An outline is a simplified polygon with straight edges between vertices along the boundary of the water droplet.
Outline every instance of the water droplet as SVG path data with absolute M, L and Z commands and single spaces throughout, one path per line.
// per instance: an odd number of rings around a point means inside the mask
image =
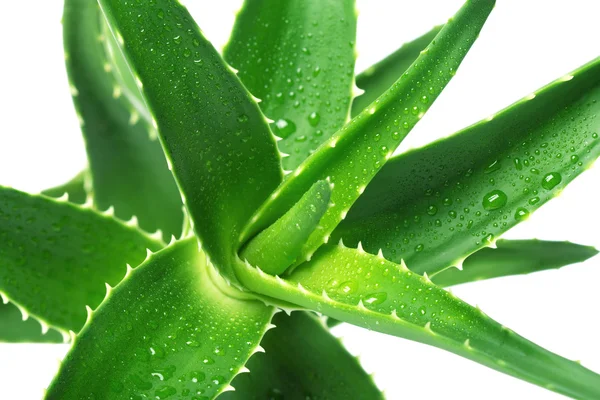
M 528 210 L 524 208 L 517 208 L 517 209 L 514 216 L 515 220 L 520 221 L 526 220 L 529 215 L 530 214 Z
M 425 306 L 421 306 L 418 310 L 420 315 L 425 315 L 427 311 Z
M 377 293 L 372 293 L 365 296 L 364 303 L 366 304 L 374 306 L 379 305 L 386 301 L 387 299 L 387 293 L 383 292 L 379 292 Z
M 537 204 L 540 200 L 540 198 L 536 196 L 537 197 L 530 198 L 528 201 L 529 204 L 533 205 Z
M 424 250 L 424 246 L 423 244 L 419 244 L 414 248 L 415 252 L 422 252 Z
M 247 122 L 249 119 L 249 118 L 246 114 L 243 114 L 239 115 L 237 119 L 239 121 L 237 122 L 243 123 Z
M 211 378 L 212 384 L 213 382 L 216 386 L 217 385 L 221 384 L 225 382 L 225 377 L 224 377 L 220 375 L 216 375 Z
M 499 209 L 506 205 L 508 199 L 505 193 L 499 190 L 493 190 L 485 195 L 483 199 L 482 204 L 485 210 L 490 211 Z
M 321 116 L 316 112 L 312 112 L 308 117 L 308 120 L 311 126 L 315 127 L 319 124 Z
M 496 160 L 490 164 L 485 168 L 483 172 L 486 174 L 488 174 L 498 170 L 501 168 L 501 164 L 500 163 L 498 160 Z
M 542 187 L 547 190 L 550 190 L 557 186 L 562 180 L 562 178 L 560 174 L 556 172 L 552 172 L 547 174 L 546 174 L 542 180 Z
M 190 373 L 190 380 L 194 383 L 198 383 L 204 381 L 206 377 L 204 373 L 200 371 L 194 371 Z
M 155 391 L 155 395 L 157 400 L 160 400 L 168 398 L 176 394 L 177 392 L 175 388 L 170 386 L 165 386 L 161 388 L 160 388 Z
M 357 287 L 357 286 L 356 282 L 352 281 L 344 281 L 346 282 L 342 282 L 338 287 L 338 290 L 346 294 L 350 294 L 356 291 Z
M 286 138 L 296 132 L 296 126 L 291 120 L 285 119 L 278 119 L 275 124 L 277 137 L 278 136 L 282 138 Z
M 431 216 L 432 216 L 436 215 L 438 210 L 436 206 L 434 205 L 430 205 L 427 209 L 427 214 Z

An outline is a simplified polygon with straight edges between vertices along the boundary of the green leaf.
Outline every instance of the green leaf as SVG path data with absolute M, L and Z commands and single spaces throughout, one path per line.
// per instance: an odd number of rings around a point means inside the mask
M 47 330 L 47 326 L 43 325 L 31 318 L 23 320 L 23 315 L 19 309 L 14 305 L 10 304 L 5 304 L 0 301 L 0 343 L 4 342 L 13 343 L 59 343 L 63 342 L 63 337 L 58 331 L 52 330 Z
M 447 269 L 432 277 L 433 282 L 441 286 L 448 286 L 505 276 L 510 276 L 530 273 L 550 269 L 560 268 L 567 265 L 584 261 L 598 254 L 598 250 L 591 246 L 585 246 L 567 242 L 563 242 L 532 240 L 497 240 L 497 248 L 483 248 L 465 259 L 462 270 L 454 269 Z
M 579 399 L 595 399 L 600 397 L 600 376 L 584 368 L 580 364 L 565 359 L 539 347 L 489 318 L 477 308 L 469 306 L 446 291 L 434 285 L 427 278 L 410 271 L 403 265 L 398 265 L 379 257 L 361 251 L 340 246 L 324 245 L 310 261 L 300 266 L 286 279 L 271 276 L 249 265 L 239 270 L 239 278 L 248 288 L 264 295 L 280 298 L 337 319 L 370 329 L 432 345 L 455 353 L 497 370 L 557 392 Z
M 105 293 L 105 283 L 113 285 L 119 282 L 126 272 L 126 263 L 136 267 L 145 257 L 147 249 L 156 250 L 162 246 L 162 242 L 145 235 L 134 226 L 127 225 L 111 217 L 70 203 L 57 201 L 47 197 L 30 195 L 0 186 L 0 292 L 5 300 L 15 303 L 27 313 L 45 324 L 58 329 L 78 331 L 85 321 L 85 305 L 95 306 L 101 302 Z
M 563 77 L 493 116 L 450 137 L 392 159 L 374 180 L 331 237 L 336 240 L 340 239 L 353 248 L 361 241 L 366 251 L 375 254 L 381 249 L 387 259 L 398 262 L 402 259 L 416 272 L 432 274 L 453 265 L 460 266 L 464 258 L 478 249 L 493 244 L 497 237 L 527 217 L 530 213 L 555 196 L 572 180 L 591 165 L 600 152 L 598 136 L 600 129 L 600 58 Z
M 393 85 L 410 66 L 441 30 L 443 26 L 441 25 L 433 28 L 428 32 L 410 42 L 404 44 L 404 45 L 384 59 L 370 67 L 357 76 L 356 81 L 356 85 L 365 92 L 353 100 L 352 107 L 352 115 L 356 116 Z
M 183 219 L 181 199 L 174 180 L 168 168 L 162 149 L 154 131 L 127 98 L 122 95 L 124 89 L 115 76 L 112 61 L 106 52 L 102 16 L 96 2 L 87 0 L 65 0 L 63 20 L 63 34 L 66 64 L 75 107 L 79 116 L 86 145 L 95 204 L 98 209 L 105 210 L 112 206 L 119 218 L 126 220 L 136 215 L 141 227 L 148 232 L 163 231 L 165 238 L 181 234 Z
M 270 329 L 273 309 L 256 300 L 233 298 L 226 295 L 215 285 L 216 273 L 206 262 L 206 256 L 199 252 L 194 238 L 178 242 L 153 256 L 129 275 L 124 281 L 114 288 L 97 310 L 89 314 L 88 322 L 76 339 L 59 372 L 49 388 L 45 399 L 72 399 L 95 398 L 109 399 L 156 398 L 200 396 L 210 400 L 227 389 L 232 379 L 244 370 L 244 365 L 253 353 L 261 350 L 259 343 L 266 330 Z
M 263 115 L 241 83 L 202 34 L 187 10 L 177 0 L 157 0 L 153 2 L 124 2 L 116 0 L 100 0 L 101 6 L 108 19 L 112 32 L 119 40 L 143 87 L 144 96 L 157 122 L 161 139 L 183 196 L 196 233 L 209 257 L 229 279 L 236 280 L 231 268 L 240 246 L 240 231 L 252 215 L 281 181 L 282 174 L 279 157 L 274 138 Z
M 88 171 L 84 170 L 78 174 L 68 182 L 62 185 L 47 189 L 42 192 L 44 195 L 56 198 L 60 198 L 66 194 L 68 201 L 77 204 L 84 204 L 92 194 L 88 192 L 87 187 L 91 185 Z
M 224 58 L 235 68 L 239 70 L 239 77 L 252 94 L 263 101 L 259 104 L 265 115 L 274 120 L 273 129 L 276 135 L 282 139 L 278 143 L 280 151 L 290 155 L 282 159 L 284 169 L 293 170 L 322 143 L 337 131 L 348 120 L 354 78 L 356 23 L 355 0 L 328 1 L 316 0 L 293 1 L 267 0 L 247 0 L 237 17 L 230 41 L 224 50 Z
M 370 400 L 383 399 L 382 394 L 369 376 L 362 369 L 358 361 L 345 350 L 340 341 L 331 335 L 328 330 L 319 319 L 305 312 L 295 312 L 288 316 L 283 313 L 277 314 L 273 320 L 277 328 L 267 332 L 261 344 L 266 353 L 257 354 L 250 360 L 247 366 L 251 373 L 239 375 L 232 383 L 236 391 L 223 394 L 218 400 L 253 400 L 276 399 L 296 400 L 315 399 L 339 399 Z
M 423 115 L 437 96 L 454 75 L 460 63 L 475 40 L 494 5 L 494 0 L 469 0 L 445 26 L 409 69 L 391 88 L 374 102 L 369 108 L 359 115 L 326 142 L 291 175 L 281 185 L 255 215 L 249 228 L 245 231 L 244 238 L 250 237 L 258 230 L 263 229 L 279 217 L 309 189 L 312 184 L 318 180 L 329 178 L 334 185 L 331 200 L 334 205 L 327 211 L 320 224 L 323 228 L 313 233 L 305 245 L 304 254 L 312 254 L 319 246 L 328 241 L 330 234 L 341 220 L 345 218 L 346 213 L 403 139 Z
M 274 224 L 252 239 L 248 245 L 241 251 L 241 258 L 246 259 L 255 266 L 260 266 L 265 272 L 275 275 L 281 274 L 299 258 L 305 259 L 306 255 L 301 253 L 303 245 L 313 231 L 319 228 L 319 222 L 329 206 L 331 187 L 327 181 L 322 180 L 316 182 L 302 198 L 283 216 Z M 278 247 L 275 251 L 269 249 L 276 242 Z

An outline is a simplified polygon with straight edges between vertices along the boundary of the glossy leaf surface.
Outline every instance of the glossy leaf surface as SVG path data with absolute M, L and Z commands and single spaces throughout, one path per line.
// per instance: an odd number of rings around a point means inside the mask
M 463 302 L 448 292 L 432 284 L 427 278 L 410 271 L 406 268 L 365 252 L 338 246 L 324 245 L 310 261 L 300 266 L 286 279 L 270 276 L 249 265 L 239 271 L 242 282 L 251 289 L 266 295 L 283 299 L 322 313 L 330 317 L 370 329 L 432 345 L 455 353 L 497 370 L 566 395 L 583 399 L 594 399 L 600 395 L 600 376 L 584 368 L 579 364 L 556 355 L 532 343 L 491 319 L 478 309 Z
M 435 37 L 439 33 L 443 26 L 436 26 L 426 33 L 412 41 L 406 43 L 393 53 L 388 56 L 384 59 L 368 68 L 356 77 L 356 85 L 365 92 L 353 100 L 352 107 L 352 115 L 355 116 L 361 112 L 394 84 L 418 57 L 422 51 L 426 48 Z
M 241 374 L 231 383 L 237 391 L 225 393 L 219 399 L 228 400 L 259 400 L 270 399 L 303 400 L 308 398 L 321 399 L 332 399 L 376 400 L 384 398 L 372 380 L 362 369 L 357 359 L 348 353 L 338 339 L 332 336 L 326 326 L 316 317 L 308 313 L 294 312 L 289 316 L 281 312 L 274 317 L 273 322 L 276 328 L 268 332 L 260 344 L 265 350 L 265 354 L 256 354 L 248 363 L 249 374 Z
M 126 272 L 126 263 L 136 266 L 146 257 L 146 248 L 156 250 L 162 246 L 161 242 L 144 234 L 136 227 L 127 225 L 109 216 L 69 203 L 57 201 L 44 196 L 33 196 L 12 189 L 0 187 L 0 266 L 0 292 L 11 302 L 18 304 L 32 316 L 48 325 L 65 330 L 79 330 L 85 321 L 85 305 L 96 307 L 104 297 L 106 283 L 113 285 L 119 282 Z
M 333 204 L 321 221 L 322 229 L 312 235 L 305 245 L 305 254 L 309 254 L 329 239 L 330 234 L 340 221 L 344 219 L 349 208 L 363 192 L 367 184 L 383 166 L 401 141 L 424 114 L 431 104 L 454 75 L 460 63 L 475 40 L 494 5 L 492 0 L 466 2 L 451 21 L 444 27 L 428 47 L 398 81 L 366 110 L 355 118 L 325 143 L 283 182 L 253 218 L 253 223 L 246 234 L 251 235 L 255 230 L 263 228 L 284 213 L 315 181 L 329 178 L 334 185 L 331 198 Z
M 591 165 L 599 155 L 600 104 L 600 60 L 595 60 L 484 121 L 478 123 L 450 137 L 392 159 L 371 184 L 332 236 L 335 240 L 342 238 L 345 244 L 354 247 L 361 241 L 365 250 L 375 255 L 381 248 L 386 258 L 396 262 L 402 259 L 415 271 L 432 274 L 453 265 L 460 265 L 466 256 L 483 247 L 493 244 L 496 238 L 555 196 L 572 180 Z
M 49 388 L 45 399 L 71 399 L 94 398 L 112 399 L 149 398 L 182 398 L 191 397 L 211 399 L 227 389 L 232 378 L 242 371 L 246 362 L 259 347 L 259 342 L 270 325 L 273 309 L 258 301 L 234 299 L 223 294 L 213 281 L 206 263 L 206 256 L 198 251 L 195 239 L 188 239 L 177 243 L 152 256 L 112 290 L 100 307 L 90 315 L 86 325 L 76 339 L 59 372 Z
M 205 251 L 229 279 L 236 279 L 230 269 L 240 244 L 240 231 L 254 212 L 278 185 L 282 175 L 276 144 L 263 115 L 241 83 L 202 34 L 185 7 L 175 0 L 159 0 L 152 2 L 124 2 L 116 0 L 99 0 L 115 37 L 122 39 L 125 53 L 143 85 L 143 93 L 158 125 L 159 133 L 197 234 Z
M 112 60 L 106 52 L 102 16 L 96 2 L 87 0 L 65 0 L 63 20 L 63 34 L 66 63 L 74 104 L 78 114 L 85 141 L 96 207 L 104 211 L 112 206 L 118 217 L 127 220 L 135 215 L 143 229 L 149 232 L 162 230 L 166 239 L 173 235 L 180 236 L 183 220 L 181 199 L 173 178 L 169 170 L 161 147 L 151 127 L 123 94 L 124 88 L 114 75 Z
M 278 144 L 280 150 L 290 156 L 282 158 L 284 169 L 293 170 L 322 143 L 343 126 L 348 119 L 354 77 L 356 22 L 356 13 L 353 0 L 330 1 L 314 0 L 247 0 L 237 17 L 230 41 L 224 50 L 224 57 L 233 67 L 239 70 L 238 76 L 253 95 L 261 99 L 260 105 L 265 115 L 274 121 L 272 127 L 275 134 L 282 139 Z

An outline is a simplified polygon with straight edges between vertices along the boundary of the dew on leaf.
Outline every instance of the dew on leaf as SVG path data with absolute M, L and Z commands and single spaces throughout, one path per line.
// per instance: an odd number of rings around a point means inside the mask
M 517 209 L 514 216 L 515 220 L 520 221 L 522 221 L 526 219 L 529 215 L 530 214 L 528 210 L 524 208 L 517 208 Z
M 542 180 L 542 187 L 547 190 L 550 190 L 557 186 L 562 180 L 562 176 L 558 173 L 556 172 L 552 172 L 547 174 L 546 174 Z
M 296 132 L 296 125 L 291 120 L 285 119 L 280 119 L 275 122 L 276 132 L 277 136 L 278 136 L 285 139 L 291 135 Z
M 485 195 L 483 199 L 482 204 L 485 210 L 490 211 L 499 209 L 505 206 L 508 200 L 507 196 L 503 191 L 499 190 L 493 190 Z

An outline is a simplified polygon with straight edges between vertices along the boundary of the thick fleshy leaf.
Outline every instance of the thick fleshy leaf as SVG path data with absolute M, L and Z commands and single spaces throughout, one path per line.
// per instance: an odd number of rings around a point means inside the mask
M 404 45 L 384 59 L 368 68 L 356 77 L 356 85 L 365 92 L 353 100 L 352 107 L 352 115 L 356 116 L 393 85 L 418 57 L 422 51 L 426 48 L 439 32 L 444 27 L 440 25 L 433 28 L 428 32 L 410 42 L 405 43 Z
M 319 0 L 247 0 L 237 17 L 230 41 L 224 50 L 224 57 L 233 67 L 239 70 L 238 76 L 253 95 L 261 99 L 260 106 L 266 116 L 274 120 L 273 129 L 276 135 L 282 138 L 278 143 L 279 149 L 290 156 L 282 159 L 284 169 L 293 170 L 322 143 L 344 125 L 348 118 L 354 78 L 356 19 L 354 0 L 327 1 Z
M 57 331 L 51 330 L 46 331 L 46 326 L 41 325 L 39 322 L 31 318 L 24 321 L 22 312 L 13 304 L 4 304 L 0 300 L 0 342 L 17 343 L 59 343 L 63 342 L 63 336 Z
M 338 223 L 345 218 L 346 213 L 403 139 L 423 115 L 454 75 L 459 65 L 476 39 L 494 4 L 493 0 L 469 0 L 445 26 L 427 48 L 395 84 L 369 107 L 327 141 L 287 178 L 255 215 L 250 226 L 244 233 L 247 238 L 272 223 L 286 211 L 315 181 L 329 178 L 334 185 L 331 198 L 333 205 L 326 213 L 319 224 L 324 228 L 312 234 L 306 244 L 304 253 L 309 255 L 325 242 Z
M 63 20 L 63 34 L 66 63 L 74 104 L 79 116 L 88 154 L 89 168 L 93 188 L 95 205 L 102 210 L 114 207 L 116 216 L 126 220 L 135 215 L 143 229 L 150 232 L 162 230 L 166 239 L 173 235 L 179 236 L 183 225 L 183 215 L 181 199 L 174 180 L 169 170 L 161 147 L 152 128 L 122 93 L 124 89 L 120 82 L 116 79 L 111 57 L 106 52 L 102 17 L 97 2 L 86 0 L 65 0 Z
M 493 116 L 450 137 L 392 159 L 374 180 L 331 237 L 355 248 L 360 240 L 365 250 L 373 254 L 382 249 L 385 258 L 398 262 L 402 259 L 415 271 L 433 273 L 453 265 L 460 266 L 464 258 L 478 249 L 492 244 L 497 237 L 527 217 L 530 213 L 555 196 L 572 180 L 592 164 L 600 152 L 598 136 L 600 129 L 600 59 L 597 59 Z
M 274 275 L 280 275 L 299 258 L 305 259 L 306 255 L 301 253 L 303 245 L 310 235 L 319 227 L 319 222 L 329 206 L 331 187 L 327 181 L 322 180 L 316 182 L 302 198 L 283 216 L 272 225 L 252 239 L 246 247 L 241 251 L 241 258 L 246 259 L 253 265 L 261 267 L 264 271 Z M 272 250 L 273 243 L 277 243 L 277 250 Z
M 597 399 L 600 395 L 600 376 L 584 368 L 578 363 L 570 361 L 541 348 L 494 321 L 478 309 L 463 302 L 445 290 L 434 285 L 425 277 L 410 271 L 403 265 L 399 265 L 365 252 L 340 246 L 324 245 L 309 262 L 301 265 L 286 279 L 269 275 L 249 265 L 238 270 L 240 280 L 250 289 L 268 296 L 284 299 L 334 318 L 370 329 L 432 345 L 455 353 L 497 370 L 566 395 L 582 399 Z
M 331 335 L 323 322 L 308 313 L 295 312 L 288 316 L 283 313 L 277 314 L 272 321 L 276 328 L 268 332 L 261 343 L 266 353 L 255 355 L 248 363 L 249 374 L 239 375 L 232 384 L 236 391 L 226 393 L 219 398 L 223 400 L 254 400 L 277 399 L 295 400 L 318 399 L 331 399 L 376 400 L 384 398 L 370 377 L 362 369 L 358 361 L 346 351 L 340 341 Z
M 251 355 L 260 349 L 259 342 L 270 327 L 273 309 L 254 299 L 229 297 L 216 285 L 217 274 L 206 262 L 206 256 L 199 252 L 196 240 L 192 238 L 176 243 L 151 257 L 108 294 L 106 299 L 94 313 L 90 312 L 86 325 L 76 339 L 59 372 L 47 391 L 47 399 L 80 399 L 183 398 L 190 397 L 212 399 L 227 389 L 232 379 L 244 370 L 244 366 Z M 219 285 L 228 286 L 222 280 Z
M 560 268 L 567 265 L 584 261 L 598 254 L 598 250 L 591 246 L 585 246 L 569 242 L 564 242 L 533 240 L 497 240 L 497 248 L 483 248 L 465 259 L 462 270 L 453 268 L 444 270 L 432 277 L 434 283 L 441 286 L 448 286 L 505 276 L 521 275 L 551 269 Z
M 91 184 L 88 170 L 83 170 L 68 182 L 61 185 L 44 190 L 42 193 L 47 196 L 55 198 L 62 198 L 66 193 L 68 201 L 77 204 L 84 204 L 92 194 L 88 192 L 88 188 Z
M 67 202 L 60 202 L 44 196 L 29 195 L 12 189 L 0 187 L 0 278 L 0 292 L 4 299 L 19 305 L 23 310 L 43 323 L 59 329 L 78 331 L 85 321 L 85 305 L 94 307 L 102 301 L 105 291 L 105 283 L 116 285 L 126 273 L 126 263 L 136 267 L 145 257 L 147 248 L 155 250 L 162 246 L 162 242 L 145 235 L 136 227 L 119 221 L 111 217 Z
M 175 0 L 158 0 L 151 2 L 124 2 L 117 0 L 99 0 L 113 33 L 119 40 L 143 87 L 143 94 L 157 122 L 160 136 L 181 191 L 197 235 L 210 258 L 229 279 L 236 280 L 230 269 L 240 245 L 240 232 L 254 212 L 280 183 L 282 175 L 277 148 L 265 118 L 239 80 L 204 37 L 185 7 Z

